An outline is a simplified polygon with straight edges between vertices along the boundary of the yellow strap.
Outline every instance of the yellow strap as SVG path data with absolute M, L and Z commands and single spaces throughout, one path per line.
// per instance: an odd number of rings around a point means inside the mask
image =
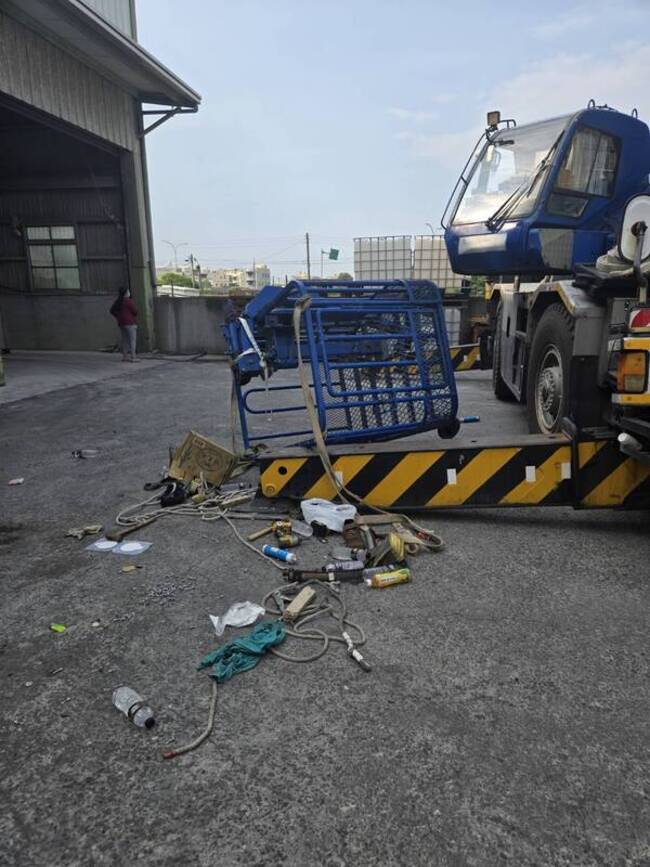
M 293 318 L 294 336 L 296 342 L 298 365 L 301 387 L 317 450 L 326 474 L 341 499 L 352 505 L 351 500 L 368 507 L 378 513 L 386 515 L 395 513 L 386 511 L 368 502 L 347 489 L 333 469 L 327 449 L 323 432 L 321 428 L 301 350 L 301 338 L 300 329 L 302 316 L 312 303 L 311 296 L 304 296 L 294 305 Z M 399 517 L 419 532 L 425 533 L 431 540 L 434 547 L 430 550 L 440 550 L 443 546 L 443 540 L 437 535 L 419 525 L 407 516 L 400 513 Z

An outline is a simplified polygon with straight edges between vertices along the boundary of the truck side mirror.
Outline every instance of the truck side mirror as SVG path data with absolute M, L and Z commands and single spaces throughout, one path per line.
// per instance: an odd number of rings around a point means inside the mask
M 618 239 L 618 252 L 620 259 L 628 263 L 640 265 L 650 258 L 650 195 L 638 195 L 631 198 L 627 203 L 625 207 Z

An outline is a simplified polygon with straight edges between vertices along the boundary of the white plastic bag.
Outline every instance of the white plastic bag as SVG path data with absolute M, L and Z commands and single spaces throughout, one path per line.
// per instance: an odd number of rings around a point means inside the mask
M 212 615 L 209 615 L 218 636 L 223 635 L 226 626 L 237 627 L 241 627 L 249 625 L 255 622 L 259 616 L 265 613 L 265 609 L 261 606 L 255 603 L 248 601 L 232 604 L 225 614 L 220 617 Z
M 301 501 L 301 508 L 305 521 L 310 525 L 312 521 L 316 521 L 324 525 L 334 532 L 342 532 L 345 522 L 353 519 L 357 513 L 356 507 L 349 504 L 335 504 L 327 500 L 318 498 Z

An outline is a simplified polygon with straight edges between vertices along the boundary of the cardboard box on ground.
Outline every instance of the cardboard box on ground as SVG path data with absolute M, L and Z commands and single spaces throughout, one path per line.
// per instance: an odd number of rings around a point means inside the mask
M 175 451 L 169 470 L 169 476 L 179 481 L 187 482 L 201 478 L 213 485 L 218 485 L 228 478 L 237 463 L 237 458 L 232 452 L 210 439 L 195 432 L 191 431 Z

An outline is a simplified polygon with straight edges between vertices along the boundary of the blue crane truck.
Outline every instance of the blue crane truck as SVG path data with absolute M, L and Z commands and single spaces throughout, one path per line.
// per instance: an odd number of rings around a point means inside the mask
M 591 102 L 587 108 L 568 115 L 521 126 L 490 111 L 487 127 L 461 173 L 443 217 L 447 250 L 455 273 L 486 276 L 491 288 L 488 306 L 492 326 L 489 333 L 495 397 L 526 403 L 530 432 L 552 434 L 570 425 L 580 430 L 609 428 L 618 433 L 622 450 L 630 450 L 638 460 L 650 460 L 650 309 L 647 298 L 647 273 L 650 269 L 650 132 L 634 111 L 629 115 Z
M 576 113 L 520 127 L 494 113 L 455 186 L 443 220 L 447 250 L 455 273 L 486 276 L 491 284 L 493 384 L 496 397 L 526 403 L 531 433 L 459 436 L 458 398 L 438 287 L 424 281 L 296 281 L 282 287 L 268 286 L 224 326 L 233 371 L 233 399 L 239 411 L 244 446 L 260 467 L 260 491 L 265 497 L 334 498 L 343 491 L 365 505 L 396 511 L 465 507 L 550 507 L 650 509 L 650 307 L 646 293 L 650 263 L 650 130 L 638 117 L 593 104 Z

